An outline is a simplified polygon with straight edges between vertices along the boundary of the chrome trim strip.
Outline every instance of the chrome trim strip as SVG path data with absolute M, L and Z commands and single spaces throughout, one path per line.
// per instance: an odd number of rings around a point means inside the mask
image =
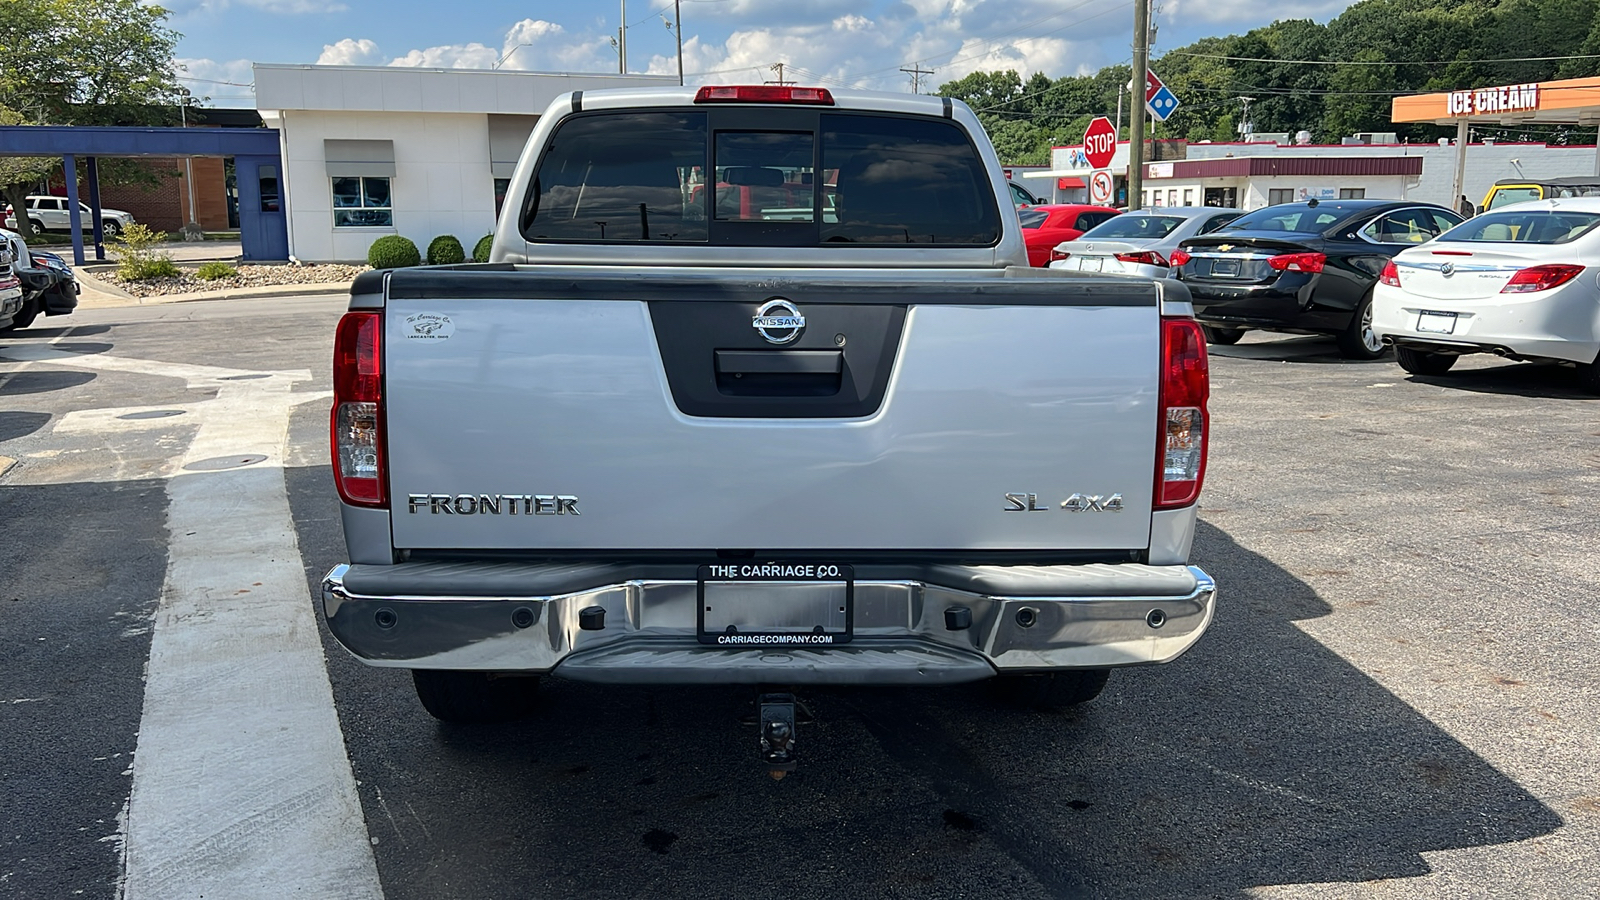
M 1183 595 L 1013 597 L 978 594 L 918 581 L 858 581 L 855 586 L 855 636 L 851 643 L 827 648 L 773 647 L 731 650 L 699 645 L 695 633 L 696 582 L 690 581 L 629 581 L 562 595 L 517 597 L 364 596 L 350 593 L 342 583 L 349 566 L 336 566 L 322 582 L 322 601 L 330 631 L 354 656 L 371 666 L 532 672 L 614 683 L 678 683 L 749 682 L 893 684 L 965 682 L 1000 672 L 1046 671 L 1066 667 L 1112 667 L 1164 663 L 1184 653 L 1207 630 L 1214 614 L 1216 585 L 1203 570 L 1188 566 L 1195 588 Z M 972 627 L 959 632 L 945 629 L 944 609 L 960 605 L 972 611 Z M 579 627 L 579 612 L 594 605 L 606 609 L 606 628 L 587 632 Z M 1151 628 L 1147 616 L 1158 608 L 1166 621 Z

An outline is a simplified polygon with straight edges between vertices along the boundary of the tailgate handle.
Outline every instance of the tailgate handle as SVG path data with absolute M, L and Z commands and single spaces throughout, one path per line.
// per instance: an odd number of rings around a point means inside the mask
M 741 351 L 735 350 L 716 350 L 715 355 L 716 371 L 721 374 L 810 375 L 837 375 L 842 371 L 843 351 L 835 350 Z

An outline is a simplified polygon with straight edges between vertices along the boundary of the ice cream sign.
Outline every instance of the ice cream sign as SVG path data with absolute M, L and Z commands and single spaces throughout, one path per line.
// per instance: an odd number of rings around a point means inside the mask
M 1447 114 L 1451 116 L 1468 116 L 1538 110 L 1539 106 L 1539 83 L 1523 84 L 1452 92 L 1447 95 Z

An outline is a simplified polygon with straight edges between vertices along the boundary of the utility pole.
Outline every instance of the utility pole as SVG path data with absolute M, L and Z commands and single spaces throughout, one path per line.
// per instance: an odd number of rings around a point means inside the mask
M 1149 28 L 1149 0 L 1135 0 L 1132 84 L 1130 88 L 1131 97 L 1129 165 L 1127 170 L 1128 210 L 1138 210 L 1142 208 L 1143 154 L 1145 115 L 1145 104 L 1139 101 L 1145 96 L 1148 72 Z
M 618 30 L 619 36 L 619 74 L 627 74 L 626 53 L 626 29 L 627 25 L 626 0 L 621 0 L 621 17 Z
M 769 81 L 763 82 L 769 84 L 776 84 L 780 86 L 794 85 L 797 82 L 791 81 L 785 81 L 784 74 L 785 63 L 780 62 L 769 67 L 769 69 L 776 72 L 777 76 L 776 81 Z
M 920 94 L 921 79 L 923 75 L 932 75 L 938 70 L 934 69 L 922 69 L 919 64 L 914 63 L 912 67 L 903 67 L 898 70 L 911 76 L 913 93 Z
M 1253 130 L 1253 125 L 1250 114 L 1250 105 L 1256 98 L 1245 96 L 1236 97 L 1242 104 L 1242 119 L 1237 129 L 1243 137 L 1244 143 L 1249 143 Z
M 682 40 L 681 19 L 681 5 L 680 0 L 674 0 L 674 23 L 676 31 L 677 47 L 677 64 L 680 87 L 684 84 Z

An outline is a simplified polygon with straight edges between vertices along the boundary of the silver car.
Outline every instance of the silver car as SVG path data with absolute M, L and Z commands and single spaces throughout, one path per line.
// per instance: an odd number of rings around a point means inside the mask
M 37 231 L 65 231 L 71 228 L 69 203 L 68 198 L 48 195 L 30 195 L 26 199 L 28 217 Z M 114 238 L 136 221 L 130 212 L 109 208 L 101 208 L 101 220 L 104 234 L 109 238 Z M 80 201 L 79 205 L 81 226 L 87 231 L 92 228 L 92 218 L 89 206 Z M 4 227 L 17 228 L 15 215 L 7 215 Z
M 1140 275 L 1159 278 L 1171 276 L 1170 255 L 1182 240 L 1211 232 L 1243 214 L 1241 210 L 1213 207 L 1157 207 L 1143 210 L 1125 212 L 1086 231 L 1076 240 L 1062 242 L 1055 247 L 1057 259 L 1049 264 L 1050 268 L 1080 271 Z

